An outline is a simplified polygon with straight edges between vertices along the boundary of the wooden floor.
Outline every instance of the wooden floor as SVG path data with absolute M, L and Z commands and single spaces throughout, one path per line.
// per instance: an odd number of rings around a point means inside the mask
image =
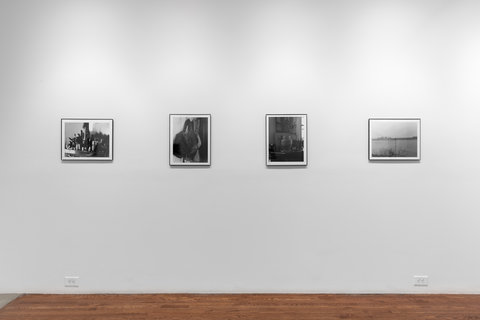
M 173 295 L 23 295 L 0 310 L 0 320 L 77 320 L 81 319 L 96 320 L 116 320 L 159 319 L 178 320 L 182 319 L 195 320 L 203 319 L 218 320 L 270 319 L 274 320 L 295 319 L 320 319 L 324 320 L 339 319 L 372 319 L 381 320 L 400 319 L 417 320 L 421 319 L 480 320 L 480 295 L 310 295 L 288 294 L 274 295 L 270 294 L 252 295 L 190 295 L 177 294 Z

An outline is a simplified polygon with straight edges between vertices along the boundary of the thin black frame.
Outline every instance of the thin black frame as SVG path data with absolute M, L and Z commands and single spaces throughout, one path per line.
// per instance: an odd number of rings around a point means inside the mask
M 405 161 L 406 162 L 419 162 L 421 159 L 421 118 L 368 118 L 368 160 L 374 162 L 390 161 L 394 162 L 396 161 L 401 162 Z M 417 149 L 417 157 L 371 157 L 371 122 L 373 121 L 418 121 Z
M 271 167 L 280 167 L 295 166 L 306 167 L 308 164 L 308 114 L 265 114 L 265 156 L 266 166 Z M 269 134 L 268 123 L 269 117 L 305 117 L 305 128 L 304 151 L 304 162 L 269 162 Z
M 212 118 L 211 114 L 169 114 L 169 152 L 168 156 L 169 162 L 169 166 L 174 167 L 211 167 L 211 154 L 212 146 L 211 131 L 212 123 L 211 118 Z M 208 161 L 204 163 L 197 162 L 181 163 L 173 163 L 172 160 L 172 118 L 177 116 L 182 117 L 190 117 L 194 118 L 196 117 L 201 118 L 199 117 L 204 117 L 208 119 Z
M 76 161 L 80 162 L 85 161 L 113 161 L 114 155 L 114 120 L 111 118 L 61 118 L 61 150 L 60 154 L 61 158 L 61 161 Z M 64 128 L 64 121 L 71 121 L 69 120 L 78 121 L 110 121 L 111 125 L 110 149 L 110 157 L 104 158 L 106 157 L 93 157 L 89 158 L 85 157 L 64 157 Z

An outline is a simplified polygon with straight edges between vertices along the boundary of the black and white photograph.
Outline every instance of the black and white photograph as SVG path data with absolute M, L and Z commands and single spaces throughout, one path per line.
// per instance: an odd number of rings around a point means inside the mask
M 211 143 L 210 139 L 211 127 L 211 114 L 170 114 L 170 166 L 209 166 L 211 163 Z
M 267 166 L 307 166 L 307 114 L 266 114 L 266 162 Z
M 61 159 L 65 161 L 72 160 L 109 161 L 113 160 L 113 119 L 61 119 L 61 126 L 62 130 L 61 139 Z
M 416 118 L 374 118 L 369 120 L 369 160 L 397 161 L 404 160 L 409 160 L 416 161 L 420 160 L 420 119 Z

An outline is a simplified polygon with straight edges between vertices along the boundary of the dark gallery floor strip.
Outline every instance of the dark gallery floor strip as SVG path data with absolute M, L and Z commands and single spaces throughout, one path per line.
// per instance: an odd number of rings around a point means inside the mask
M 165 295 L 23 295 L 0 310 L 0 320 L 77 320 L 81 319 L 98 320 L 111 320 L 164 319 L 175 320 L 186 319 L 190 320 L 267 319 L 275 320 L 294 319 L 320 319 L 324 320 L 351 319 L 367 319 L 390 320 L 404 319 L 415 320 L 421 319 L 432 320 L 480 320 L 480 295 L 323 295 L 284 294 L 192 295 L 181 294 Z

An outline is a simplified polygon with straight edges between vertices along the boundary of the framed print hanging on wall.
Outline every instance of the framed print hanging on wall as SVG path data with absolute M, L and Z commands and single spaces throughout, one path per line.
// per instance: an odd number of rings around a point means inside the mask
M 61 161 L 113 161 L 113 119 L 101 119 L 67 118 L 61 120 Z
M 266 114 L 266 166 L 307 166 L 307 114 Z
M 170 114 L 169 157 L 169 164 L 172 166 L 211 166 L 211 114 Z
M 406 160 L 415 161 L 420 161 L 421 127 L 421 120 L 418 118 L 373 118 L 369 120 L 369 161 L 402 161 Z

